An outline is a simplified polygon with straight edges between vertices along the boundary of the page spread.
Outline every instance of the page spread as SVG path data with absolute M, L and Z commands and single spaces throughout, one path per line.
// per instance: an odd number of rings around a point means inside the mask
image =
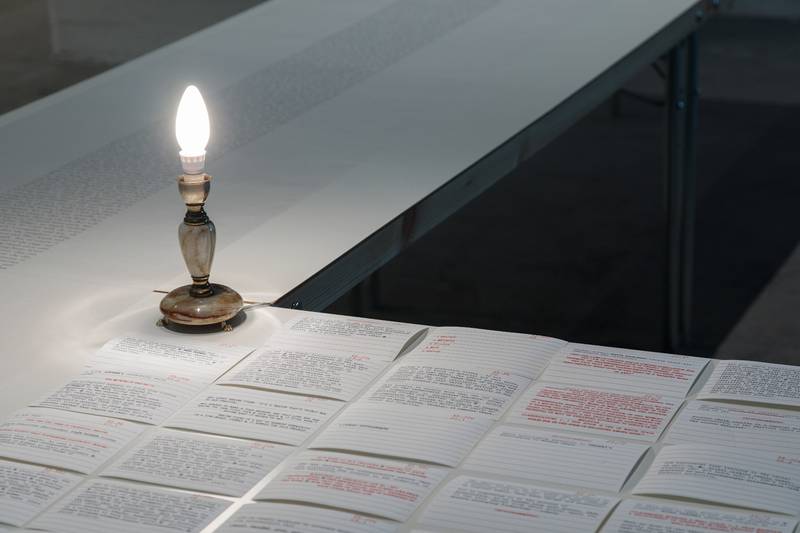
M 638 462 L 649 447 L 645 444 L 585 436 L 562 434 L 549 431 L 527 429 L 511 426 L 497 426 L 465 460 L 464 468 L 492 474 L 526 478 L 537 481 L 550 482 L 618 492 Z
M 0 460 L 0 523 L 21 526 L 27 522 L 79 483 L 83 479 L 80 475 L 50 468 L 8 461 Z
M 217 531 L 221 533 L 235 533 L 246 531 L 285 533 L 291 532 L 316 533 L 392 533 L 398 529 L 397 522 L 343 511 L 299 505 L 268 502 L 245 505 L 223 524 Z
M 793 533 L 797 520 L 779 516 L 760 513 L 738 511 L 731 509 L 689 505 L 677 502 L 670 502 L 655 500 L 624 500 L 617 507 L 603 528 L 601 533 L 651 533 L 655 532 L 688 533 Z
M 446 528 L 478 533 L 489 531 L 502 531 L 512 533 L 528 533 L 535 531 L 554 533 L 594 532 L 617 502 L 618 498 L 559 490 L 536 485 L 526 485 L 485 478 L 459 476 L 448 483 L 435 497 L 426 509 L 421 521 L 424 526 Z
M 765 363 L 753 361 L 725 360 L 719 361 L 711 376 L 697 396 L 703 399 L 736 400 L 800 407 L 800 367 L 794 366 Z
M 190 402 L 163 425 L 222 435 L 297 445 L 301 444 L 344 405 L 337 401 L 313 397 L 290 395 L 237 387 L 213 385 Z
M 39 408 L 26 408 L 15 413 L 8 419 L 0 424 L 0 456 L 13 459 L 72 470 L 86 474 L 95 470 L 140 434 L 145 426 L 122 420 L 51 409 Z

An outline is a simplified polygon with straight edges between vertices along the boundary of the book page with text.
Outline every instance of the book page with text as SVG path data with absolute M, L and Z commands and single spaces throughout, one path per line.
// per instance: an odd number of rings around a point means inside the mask
M 332 452 L 306 451 L 289 459 L 277 474 L 254 499 L 259 500 L 285 500 L 311 503 L 371 514 L 386 518 L 402 521 L 407 520 L 447 473 L 447 468 L 437 466 Z
M 267 502 L 246 505 L 236 511 L 216 532 L 221 533 L 236 533 L 247 531 L 286 533 L 391 533 L 397 530 L 398 523 L 388 520 L 348 512 L 302 505 Z
M 656 532 L 687 533 L 792 533 L 798 520 L 786 517 L 721 508 L 695 506 L 661 500 L 622 500 L 600 532 L 605 533 L 652 533 Z
M 164 423 L 165 426 L 235 437 L 260 440 L 293 445 L 300 445 L 344 405 L 341 401 L 304 396 L 284 394 L 239 387 L 213 385 L 192 400 L 172 417 Z
M 336 449 L 391 456 L 451 466 L 456 466 L 490 427 L 492 421 L 484 417 L 436 412 L 421 412 L 417 409 L 401 407 L 362 404 L 356 403 L 344 411 L 311 442 L 310 448 Z
M 451 363 L 460 363 L 481 367 L 498 368 L 508 372 L 534 379 L 540 374 L 555 353 L 565 345 L 566 341 L 542 336 L 458 327 L 438 327 L 430 330 L 421 343 L 404 356 L 404 360 L 418 364 L 433 364 L 447 367 Z
M 633 494 L 668 496 L 693 499 L 787 514 L 796 514 L 800 508 L 800 454 L 788 455 L 751 450 L 738 450 L 705 445 L 679 444 L 662 448 L 645 474 L 633 490 Z
M 437 494 L 425 510 L 419 522 L 424 526 L 434 528 L 439 527 L 477 533 L 492 531 L 502 531 L 506 533 L 527 533 L 534 532 L 561 533 L 590 532 L 595 531 L 617 502 L 618 498 L 562 490 L 539 486 L 507 482 L 493 479 L 461 475 L 451 480 Z
M 602 438 L 565 434 L 507 426 L 500 426 L 493 429 L 470 454 L 464 463 L 463 468 L 499 475 L 520 477 L 542 482 L 554 482 L 592 489 L 619 491 L 649 446 L 637 443 L 610 440 Z
M 8 458 L 67 469 L 87 474 L 95 470 L 136 437 L 144 430 L 145 426 L 122 420 L 45 408 L 27 408 L 16 412 L 4 422 L 0 423 L 0 456 Z
M 8 524 L 16 526 L 21 526 L 30 520 L 83 480 L 82 475 L 50 468 L 9 461 L 0 460 L 0 524 Z
M 289 446 L 263 442 L 251 441 L 166 429 L 161 429 L 147 435 L 102 472 L 101 476 L 114 477 L 230 496 L 242 496 L 280 463 L 293 449 Z
M 159 533 L 198 533 L 229 506 L 230 502 L 222 499 L 125 482 L 95 479 L 88 481 L 31 523 L 32 527 L 57 531 L 61 533 Z
M 717 363 L 711 376 L 698 394 L 698 399 L 737 400 L 800 407 L 800 367 L 752 361 L 730 360 L 722 360 Z
M 800 412 L 783 409 L 708 401 L 689 401 L 678 414 L 664 437 L 664 442 L 672 444 L 686 443 L 711 444 L 718 446 L 741 448 L 750 448 L 783 453 L 798 453 L 800 449 Z
M 506 422 L 534 425 L 554 429 L 582 431 L 590 433 L 644 440 L 648 442 L 656 441 L 681 404 L 681 399 L 641 393 L 627 393 L 601 389 L 538 382 L 529 387 L 521 396 L 519 400 L 509 411 Z
M 540 379 L 544 381 L 584 386 L 595 386 L 619 391 L 649 393 L 684 398 L 702 371 L 708 363 L 708 359 L 688 356 L 582 344 L 569 343 L 555 355 Z

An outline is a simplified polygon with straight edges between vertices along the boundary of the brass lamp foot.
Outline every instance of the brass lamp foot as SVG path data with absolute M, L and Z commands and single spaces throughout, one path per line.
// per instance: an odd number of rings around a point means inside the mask
M 160 307 L 165 325 L 176 324 L 183 326 L 206 326 L 218 324 L 224 330 L 229 332 L 232 328 L 232 319 L 238 315 L 243 306 L 242 297 L 234 290 L 226 286 L 211 283 L 212 294 L 200 297 L 191 295 L 192 285 L 183 286 L 173 290 L 162 299 Z

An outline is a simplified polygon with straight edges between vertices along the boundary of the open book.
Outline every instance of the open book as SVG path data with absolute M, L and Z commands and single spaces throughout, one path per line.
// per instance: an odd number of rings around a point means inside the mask
M 572 343 L 542 336 L 461 328 L 423 326 L 313 313 L 286 312 L 291 316 L 264 347 L 226 346 L 171 336 L 143 339 L 130 336 L 108 341 L 81 373 L 41 400 L 0 422 L 0 524 L 68 532 L 199 532 L 284 531 L 356 533 L 394 531 L 691 533 L 712 532 L 791 533 L 800 513 L 800 382 L 796 367 L 739 361 L 726 361 Z

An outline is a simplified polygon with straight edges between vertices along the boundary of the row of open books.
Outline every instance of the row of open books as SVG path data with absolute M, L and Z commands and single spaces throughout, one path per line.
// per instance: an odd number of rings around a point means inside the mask
M 166 333 L 154 338 L 122 337 L 109 341 L 79 374 L 30 407 L 18 411 L 0 425 L 0 524 L 65 532 L 292 531 L 355 533 L 370 531 L 458 531 L 668 533 L 720 532 L 789 533 L 796 529 L 800 505 L 800 367 L 741 361 L 726 361 L 569 343 L 548 337 L 461 328 L 440 328 L 301 312 L 260 348 L 191 341 Z

